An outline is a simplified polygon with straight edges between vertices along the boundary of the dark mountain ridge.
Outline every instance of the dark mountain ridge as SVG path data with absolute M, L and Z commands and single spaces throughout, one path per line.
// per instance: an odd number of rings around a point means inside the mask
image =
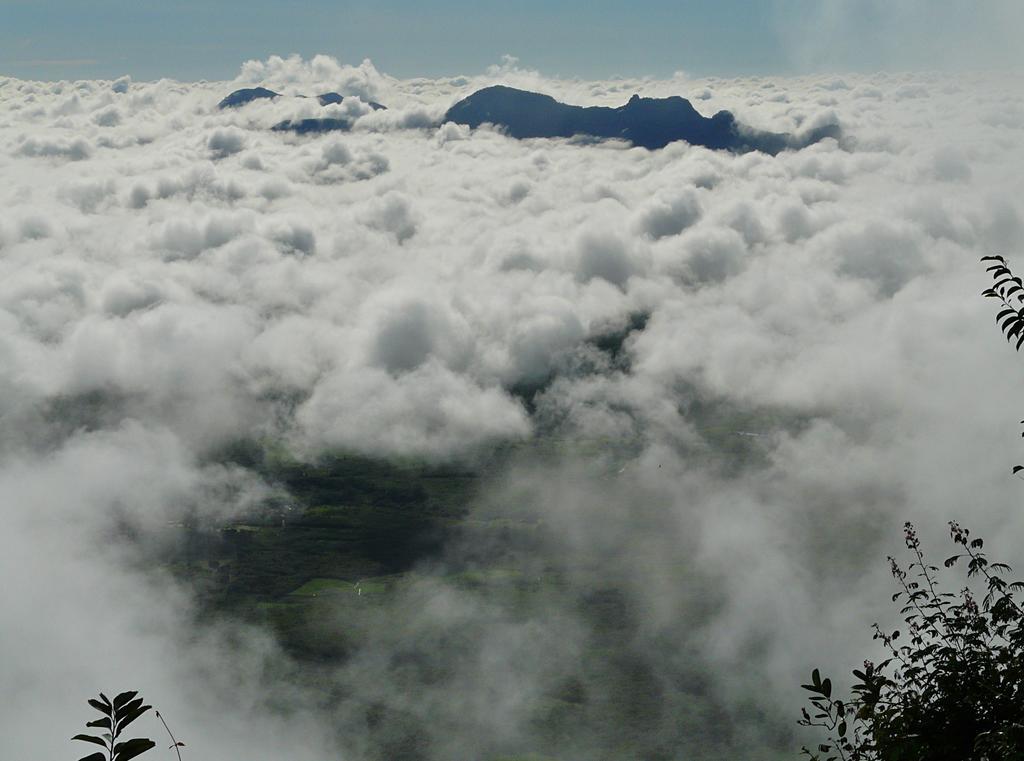
M 263 87 L 245 88 L 234 91 L 224 98 L 218 104 L 219 109 L 233 108 L 238 107 L 259 99 L 273 99 L 281 96 L 281 94 Z M 321 106 L 333 104 L 341 104 L 347 97 L 351 98 L 356 96 L 344 96 L 334 91 L 315 95 Z M 381 104 L 373 101 L 366 102 L 374 110 L 383 110 L 387 108 Z M 299 95 L 295 97 L 306 98 L 311 96 Z
M 218 104 L 218 109 L 234 108 L 239 107 L 255 100 L 264 99 L 272 99 L 280 96 L 280 94 L 262 87 L 248 88 L 236 90 L 221 100 Z
M 291 131 L 300 134 L 335 131 L 347 131 L 351 126 L 349 119 L 333 117 L 334 118 L 310 118 L 282 121 L 271 128 L 275 131 Z M 257 100 L 279 98 L 281 94 L 262 87 L 239 89 L 231 93 L 219 102 L 218 109 L 236 108 Z M 336 92 L 328 92 L 315 96 L 321 106 L 343 103 L 347 98 Z M 368 100 L 367 105 L 374 110 L 387 110 L 382 104 Z M 300 95 L 296 97 L 305 98 L 310 96 Z
M 487 122 L 503 128 L 508 135 L 518 139 L 586 136 L 598 139 L 620 139 L 648 149 L 659 149 L 678 140 L 712 149 L 736 152 L 760 151 L 774 156 L 784 150 L 797 150 L 829 137 L 837 139 L 842 135 L 838 124 L 828 124 L 798 135 L 757 130 L 741 125 L 730 111 L 722 110 L 709 117 L 702 116 L 684 97 L 646 98 L 634 94 L 627 103 L 618 107 L 566 105 L 547 95 L 498 85 L 482 89 L 453 105 L 442 119 L 476 128 Z M 307 134 L 349 130 L 353 123 L 346 117 L 288 119 L 274 125 L 271 130 Z M 236 90 L 218 104 L 219 109 L 239 107 L 255 100 L 278 98 L 280 94 L 263 87 Z M 316 96 L 321 106 L 341 103 L 347 98 L 333 91 Z M 374 110 L 386 109 L 379 103 L 371 101 L 367 104 Z
M 518 139 L 545 137 L 568 138 L 581 135 L 607 139 L 624 139 L 636 146 L 658 149 L 678 140 L 710 148 L 742 152 L 757 150 L 774 155 L 783 150 L 801 148 L 827 137 L 839 138 L 841 130 L 837 124 L 825 125 L 799 137 L 788 134 L 754 130 L 740 125 L 729 111 L 720 111 L 710 117 L 704 117 L 684 98 L 677 96 L 665 98 L 645 98 L 635 95 L 624 105 L 616 108 L 597 106 L 587 107 L 563 104 L 550 96 L 498 85 L 482 89 L 453 105 L 443 119 L 475 128 L 487 122 L 504 128 L 509 135 Z

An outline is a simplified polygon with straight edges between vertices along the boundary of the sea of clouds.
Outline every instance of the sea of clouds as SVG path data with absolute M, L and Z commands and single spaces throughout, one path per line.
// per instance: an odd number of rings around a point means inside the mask
M 745 743 L 796 714 L 799 682 L 812 665 L 855 666 L 870 650 L 869 623 L 888 615 L 885 555 L 898 551 L 902 521 L 913 520 L 933 547 L 954 517 L 981 533 L 1012 564 L 1023 526 L 1016 464 L 1024 364 L 997 334 L 979 256 L 1002 252 L 1014 263 L 1024 244 L 1024 92 L 996 75 L 889 74 L 776 78 L 579 81 L 547 78 L 508 59 L 479 76 L 403 80 L 319 55 L 246 62 L 234 82 L 0 81 L 0 676 L 5 706 L 0 724 L 10 758 L 63 759 L 87 698 L 100 689 L 137 688 L 187 732 L 198 758 L 360 758 L 374 755 L 365 733 L 343 716 L 320 717 L 268 634 L 254 627 L 196 624 L 189 590 L 144 567 L 147 539 L 189 510 L 225 517 L 259 502 L 269 485 L 211 455 L 238 438 L 277 439 L 302 458 L 336 450 L 446 462 L 543 435 L 604 444 L 614 453 L 525 464 L 495 484 L 493 500 L 521 499 L 542 522 L 555 556 L 608 556 L 610 569 L 645 613 L 636 649 L 669 676 L 682 657 L 698 663 Z M 436 759 L 475 758 L 483 736 L 497 748 L 525 742 L 530 703 L 587 637 L 567 610 L 515 626 L 450 589 L 435 588 L 413 617 L 347 666 L 344 682 L 437 720 Z M 544 92 L 571 103 L 621 105 L 632 95 L 689 97 L 704 115 L 726 108 L 752 127 L 792 133 L 838 119 L 845 135 L 794 153 L 733 155 L 678 143 L 654 152 L 615 143 L 509 139 L 497 131 L 439 123 L 449 105 L 480 87 L 498 83 Z M 441 632 L 448 621 L 472 633 L 457 683 L 389 695 L 386 651 Z M 268 130 L 280 120 L 323 115 L 356 118 L 352 132 L 300 137 Z M 762 464 L 739 469 L 709 465 L 724 440 L 749 434 Z M 289 96 L 221 111 L 216 104 L 233 89 L 259 84 Z M 616 361 L 594 349 L 593 339 L 635 326 Z M 359 97 L 328 108 L 298 97 L 327 91 Z M 750 431 L 733 423 L 737 409 L 761 421 Z M 666 722 L 677 703 L 666 675 Z M 715 601 L 697 622 L 695 597 Z M 128 526 L 138 546 L 115 542 Z M 541 389 L 526 405 L 521 389 Z

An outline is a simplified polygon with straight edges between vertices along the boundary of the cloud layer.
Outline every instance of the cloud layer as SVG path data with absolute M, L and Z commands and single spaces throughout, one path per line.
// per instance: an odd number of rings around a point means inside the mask
M 575 454 L 521 463 L 496 484 L 485 510 L 520 500 L 553 558 L 606 557 L 637 612 L 636 648 L 664 675 L 664 721 L 687 704 L 680 683 L 694 661 L 743 742 L 761 743 L 806 666 L 858 657 L 867 622 L 882 614 L 884 559 L 909 518 L 933 541 L 951 517 L 1004 537 L 1022 529 L 1010 467 L 1022 366 L 991 324 L 978 257 L 996 251 L 1014 257 L 1024 231 L 1024 98 L 996 78 L 922 75 L 586 82 L 548 79 L 509 60 L 478 77 L 405 81 L 320 56 L 247 62 L 233 83 L 0 81 L 0 492 L 6 527 L 0 550 L 3 574 L 0 679 L 13 705 L 0 722 L 18 754 L 57 759 L 84 697 L 124 678 L 157 686 L 143 693 L 186 723 L 205 757 L 320 758 L 372 756 L 365 734 L 330 735 L 350 718 L 285 725 L 264 697 L 287 682 L 287 661 L 265 633 L 235 624 L 193 628 L 188 590 L 139 569 L 139 557 L 113 546 L 126 530 L 149 548 L 189 509 L 215 518 L 258 500 L 266 487 L 249 473 L 211 463 L 211 453 L 239 438 L 278 440 L 309 459 L 332 450 L 443 461 L 471 458 L 495 445 L 558 438 L 579 444 Z M 500 707 L 482 714 L 423 687 L 416 708 L 445 727 L 432 744 L 438 759 L 474 752 L 473 739 L 494 733 L 496 751 L 529 736 L 527 706 L 593 633 L 557 604 L 545 618 L 518 623 L 455 590 L 427 585 L 414 591 L 407 634 L 428 639 L 457 621 L 476 660 L 453 668 L 458 691 Z M 448 105 L 480 86 L 496 83 L 534 89 L 571 102 L 620 105 L 632 94 L 689 96 L 704 114 L 725 108 L 757 128 L 800 133 L 837 116 L 850 137 L 775 156 L 718 153 L 677 143 L 655 153 L 614 143 L 510 139 L 496 132 L 436 124 Z M 384 102 L 389 111 L 362 114 L 350 134 L 300 137 L 268 131 L 277 122 L 340 110 L 291 95 L 324 90 Z M 405 645 L 382 635 L 378 650 L 363 651 L 337 678 L 371 700 L 372 686 L 394 680 L 385 657 Z M 260 84 L 289 96 L 223 112 L 215 105 L 231 88 Z M 733 467 L 737 441 L 759 458 L 757 467 Z M 96 656 L 115 652 L 125 664 L 111 675 Z M 613 352 L 599 348 L 609 335 L 627 336 Z M 763 717 L 744 726 L 747 708 Z

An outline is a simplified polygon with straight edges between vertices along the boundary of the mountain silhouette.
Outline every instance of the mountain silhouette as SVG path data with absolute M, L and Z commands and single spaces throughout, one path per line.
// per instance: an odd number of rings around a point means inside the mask
M 335 104 L 340 104 L 347 98 L 336 92 L 328 92 L 316 96 L 321 106 Z M 386 106 L 374 101 L 365 101 L 368 106 L 373 110 L 386 110 Z M 354 96 L 346 96 L 351 99 Z
M 326 118 L 306 118 L 281 121 L 272 127 L 273 131 L 288 131 L 300 134 L 319 133 L 335 131 L 349 131 L 352 122 L 348 119 L 336 117 Z M 218 109 L 236 108 L 256 100 L 278 98 L 280 94 L 262 87 L 235 90 L 219 102 Z M 343 103 L 346 99 L 355 96 L 344 96 L 336 92 L 328 92 L 315 96 L 320 105 L 324 106 Z M 369 100 L 366 104 L 373 110 L 386 110 L 386 106 Z M 310 96 L 299 95 L 295 97 L 305 98 Z
M 334 118 L 305 118 L 307 119 L 287 120 L 278 123 L 271 127 L 272 131 L 289 131 L 298 134 L 305 134 L 338 131 L 348 131 L 351 127 L 351 123 L 348 119 Z
M 659 149 L 674 141 L 682 140 L 694 145 L 740 152 L 756 150 L 774 155 L 785 149 L 798 149 L 827 137 L 840 137 L 840 128 L 835 123 L 816 129 L 799 138 L 793 135 L 754 130 L 739 124 L 729 111 L 720 111 L 710 117 L 703 116 L 684 98 L 677 96 L 665 98 L 645 98 L 635 95 L 623 107 L 586 107 L 564 104 L 547 95 L 501 86 L 492 86 L 478 91 L 452 106 L 443 119 L 475 128 L 487 122 L 501 127 L 513 138 L 563 137 L 585 136 L 622 139 L 644 148 Z
M 272 99 L 280 96 L 280 94 L 262 87 L 240 89 L 231 93 L 219 102 L 218 107 L 220 109 L 233 108 L 241 106 L 258 99 Z
M 235 108 L 260 99 L 271 99 L 279 97 L 281 94 L 263 87 L 238 89 L 221 100 L 218 105 L 218 109 Z M 345 96 L 333 91 L 315 96 L 322 107 L 333 104 L 341 104 L 347 97 L 351 98 L 355 96 Z M 366 103 L 374 110 L 386 110 L 386 107 L 379 103 L 372 101 Z M 305 95 L 299 95 L 296 97 L 305 98 L 310 97 Z
M 271 129 L 275 131 L 288 131 L 300 134 L 320 133 L 335 131 L 348 131 L 352 125 L 352 120 L 338 117 L 325 117 L 323 118 L 308 118 L 289 120 L 285 120 L 274 125 Z M 385 106 L 372 101 L 367 103 L 373 110 L 386 110 Z M 330 93 L 326 95 L 317 96 L 320 100 L 322 105 L 326 105 L 324 98 L 338 95 L 335 93 Z M 328 103 L 340 103 L 342 96 L 337 96 L 339 100 L 329 100 Z

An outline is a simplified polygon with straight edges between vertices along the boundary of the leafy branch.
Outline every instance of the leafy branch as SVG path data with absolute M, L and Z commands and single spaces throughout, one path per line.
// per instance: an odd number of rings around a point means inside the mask
M 950 537 L 960 550 L 943 563 L 947 570 L 964 561 L 968 578 L 984 583 L 986 593 L 979 604 L 968 586 L 957 594 L 941 591 L 938 567 L 928 564 L 913 525 L 905 524 L 904 541 L 913 558 L 905 568 L 890 557 L 890 570 L 900 589 L 891 598 L 899 603 L 908 634 L 904 639 L 898 629 L 887 633 L 876 624 L 874 639 L 880 640 L 890 656 L 877 665 L 865 660 L 863 670 L 852 671 L 857 680 L 847 701 L 833 698 L 831 681 L 813 670 L 810 683 L 801 686 L 810 692 L 811 711 L 804 707 L 799 724 L 819 729 L 828 738 L 814 750 L 802 749 L 811 761 L 888 761 L 892 760 L 963 761 L 999 761 L 1024 758 L 1024 611 L 1013 595 L 1024 590 L 1024 582 L 1009 582 L 1003 577 L 1012 570 L 1004 563 L 990 562 L 984 551 L 984 542 L 954 521 L 949 523 Z
M 981 292 L 983 297 L 999 299 L 1002 307 L 997 313 L 996 322 L 1002 331 L 1008 342 L 1015 346 L 1015 350 L 1019 352 L 1024 344 L 1024 280 L 1013 274 L 1005 258 L 999 255 L 991 255 L 980 258 L 982 262 L 993 262 L 985 269 L 992 275 L 993 285 Z M 1012 470 L 1015 475 L 1024 471 L 1024 465 L 1015 465 Z M 1024 419 L 1020 422 L 1024 426 Z
M 1015 344 L 1015 348 L 1018 352 L 1024 344 L 1024 281 L 1010 270 L 1004 257 L 996 254 L 980 258 L 982 262 L 995 262 L 986 268 L 993 278 L 993 286 L 981 292 L 984 297 L 999 299 L 1003 307 L 997 314 L 996 320 L 1008 341 Z
M 100 746 L 104 750 L 91 753 L 78 761 L 127 761 L 153 748 L 156 744 L 151 739 L 136 738 L 117 741 L 125 728 L 150 709 L 151 705 L 143 705 L 143 699 L 137 696 L 137 691 L 128 691 L 119 694 L 112 701 L 101 692 L 97 698 L 87 700 L 88 704 L 101 714 L 100 718 L 87 722 L 86 727 L 107 730 L 99 735 L 81 734 L 75 735 L 72 739 Z

